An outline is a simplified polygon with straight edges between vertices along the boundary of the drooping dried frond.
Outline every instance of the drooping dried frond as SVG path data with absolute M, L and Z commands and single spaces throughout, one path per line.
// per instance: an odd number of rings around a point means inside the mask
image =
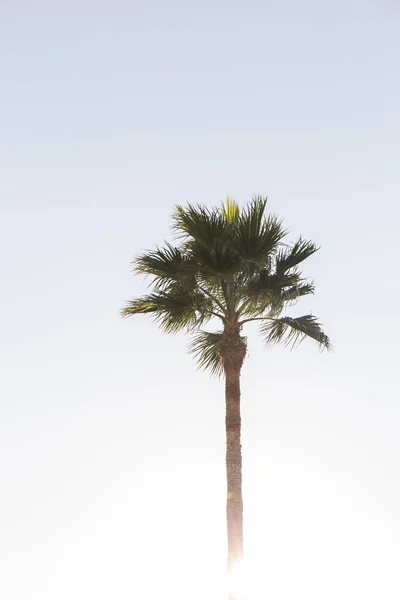
M 211 375 L 219 377 L 223 374 L 223 370 L 219 352 L 222 338 L 222 332 L 214 332 L 200 331 L 193 336 L 189 347 L 189 351 L 194 357 L 200 369 L 209 371 Z

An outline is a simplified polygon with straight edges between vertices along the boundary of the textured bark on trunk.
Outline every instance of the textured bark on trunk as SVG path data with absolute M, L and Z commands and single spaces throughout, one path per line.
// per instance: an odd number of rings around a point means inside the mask
M 243 512 L 242 489 L 242 468 L 241 435 L 240 394 L 240 373 L 231 367 L 225 369 L 226 382 L 225 386 L 226 404 L 226 417 L 225 421 L 226 429 L 226 464 L 227 486 L 227 523 L 228 545 L 228 568 L 243 558 Z
M 240 334 L 240 329 L 237 323 L 226 325 L 221 344 L 221 357 L 225 374 L 225 386 L 226 416 L 225 420 L 226 432 L 226 464 L 227 486 L 227 530 L 228 552 L 228 570 L 236 563 L 243 559 L 243 511 L 242 486 L 241 422 L 240 401 L 240 374 L 246 351 L 246 343 Z M 230 595 L 231 600 L 235 599 Z

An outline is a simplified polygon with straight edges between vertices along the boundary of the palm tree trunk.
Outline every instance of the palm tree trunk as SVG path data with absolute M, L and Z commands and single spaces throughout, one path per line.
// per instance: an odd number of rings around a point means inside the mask
M 226 411 L 225 421 L 226 431 L 226 464 L 227 486 L 227 524 L 228 558 L 228 571 L 243 558 L 243 511 L 242 488 L 242 462 L 241 439 L 240 383 L 240 374 L 246 351 L 246 340 L 240 336 L 240 326 L 234 322 L 226 325 L 222 338 L 220 352 L 225 374 L 225 389 Z M 231 595 L 229 600 L 235 600 Z
M 243 559 L 243 511 L 242 488 L 242 467 L 241 434 L 240 393 L 240 372 L 232 366 L 227 365 L 225 369 L 225 384 L 226 416 L 225 420 L 226 430 L 226 464 L 227 486 L 227 528 L 228 550 L 228 569 Z

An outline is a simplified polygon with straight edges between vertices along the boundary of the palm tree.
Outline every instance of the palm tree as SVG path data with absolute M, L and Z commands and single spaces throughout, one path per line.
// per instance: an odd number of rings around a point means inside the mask
M 298 266 L 317 251 L 316 244 L 301 238 L 290 246 L 283 241 L 287 233 L 277 216 L 265 214 L 267 199 L 257 196 L 244 207 L 229 199 L 219 208 L 210 209 L 198 205 L 177 206 L 173 215 L 173 229 L 177 235 L 177 245 L 168 244 L 136 257 L 133 264 L 135 272 L 152 276 L 151 292 L 147 295 L 129 302 L 122 312 L 125 317 L 138 314 L 150 314 L 164 331 L 171 333 L 183 330 L 191 334 L 190 350 L 197 360 L 200 367 L 225 378 L 228 570 L 243 559 L 243 518 L 240 394 L 240 374 L 247 350 L 247 340 L 242 335 L 243 326 L 249 322 L 258 321 L 260 332 L 268 346 L 280 342 L 293 346 L 306 337 L 313 338 L 321 347 L 330 348 L 330 342 L 316 318 L 310 314 L 298 317 L 288 316 L 284 310 L 302 297 L 314 293 L 314 286 L 302 277 Z M 209 322 L 219 324 L 216 330 L 206 332 L 202 327 Z

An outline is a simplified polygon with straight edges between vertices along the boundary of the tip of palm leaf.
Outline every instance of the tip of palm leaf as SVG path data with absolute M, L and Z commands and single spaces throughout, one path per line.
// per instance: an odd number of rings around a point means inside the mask
M 225 202 L 223 202 L 221 207 L 222 213 L 224 217 L 228 222 L 233 223 L 237 221 L 239 217 L 240 213 L 240 209 L 238 203 L 232 198 L 228 196 Z

